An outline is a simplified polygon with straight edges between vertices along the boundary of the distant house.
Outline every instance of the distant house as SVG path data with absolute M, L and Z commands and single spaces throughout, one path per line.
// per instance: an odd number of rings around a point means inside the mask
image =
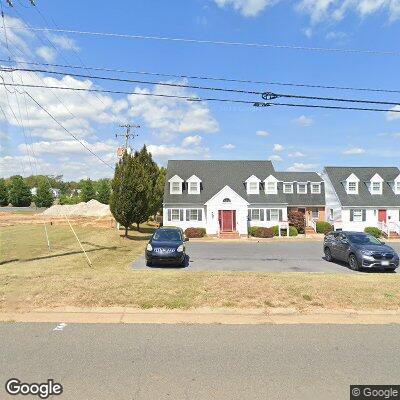
M 55 198 L 55 199 L 60 197 L 60 189 L 54 188 L 49 189 L 51 190 L 53 198 Z M 36 196 L 37 194 L 37 187 L 34 187 L 30 189 L 32 196 Z
M 396 236 L 400 234 L 400 170 L 396 167 L 325 167 L 323 175 L 326 187 L 326 211 L 328 220 L 334 225 L 335 229 L 339 229 L 355 231 L 362 231 L 367 227 L 371 226 L 379 228 L 388 235 Z
M 164 193 L 163 216 L 163 225 L 171 225 L 180 227 L 184 230 L 189 227 L 204 227 L 209 235 L 222 235 L 230 233 L 237 235 L 247 235 L 249 226 L 260 226 L 269 227 L 280 225 L 283 229 L 288 223 L 288 210 L 298 210 L 304 213 L 306 221 L 310 228 L 315 226 L 315 220 L 325 220 L 325 195 L 324 182 L 316 172 L 277 172 L 270 161 L 256 161 L 246 160 L 242 161 L 202 160 L 173 160 L 168 162 L 166 182 Z

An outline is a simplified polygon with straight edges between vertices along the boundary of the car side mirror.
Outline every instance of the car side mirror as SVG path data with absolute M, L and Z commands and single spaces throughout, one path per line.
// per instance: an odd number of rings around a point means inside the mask
M 189 238 L 187 237 L 185 237 L 184 241 L 187 242 L 189 241 Z
M 383 246 L 385 243 L 384 241 L 380 241 L 380 242 Z

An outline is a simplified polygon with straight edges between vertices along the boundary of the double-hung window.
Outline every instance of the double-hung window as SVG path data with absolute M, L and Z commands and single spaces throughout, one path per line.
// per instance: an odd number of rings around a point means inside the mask
M 259 190 L 259 183 L 254 181 L 248 183 L 249 187 L 248 188 L 248 193 L 251 194 L 257 194 Z
M 271 209 L 270 212 L 270 220 L 273 221 L 279 221 L 279 209 Z
M 293 184 L 291 183 L 283 183 L 283 193 L 288 194 L 294 193 L 293 192 Z
M 363 220 L 363 213 L 361 209 L 354 209 L 353 212 L 353 221 L 356 222 L 362 222 Z
M 186 220 L 189 221 L 201 221 L 202 219 L 202 209 L 188 209 L 186 212 Z
M 372 193 L 381 193 L 381 182 L 372 182 L 372 187 L 371 189 Z
M 199 193 L 199 183 L 197 182 L 189 182 L 189 194 L 195 194 Z
M 396 194 L 400 194 L 400 181 L 397 181 L 395 184 L 395 190 Z
M 181 191 L 181 182 L 176 181 L 172 181 L 174 182 L 171 182 L 171 193 L 180 193 Z
M 251 209 L 251 219 L 254 221 L 259 221 L 261 220 L 260 213 L 261 215 L 260 210 L 260 209 Z
M 348 182 L 348 193 L 357 193 L 357 182 Z
M 267 185 L 266 189 L 266 193 L 269 194 L 276 194 L 277 190 L 276 182 L 267 182 L 266 185 Z
M 305 183 L 298 183 L 297 188 L 298 195 L 299 194 L 307 194 L 307 184 Z
M 180 221 L 180 209 L 171 209 L 171 221 Z
M 315 183 L 311 184 L 311 193 L 314 194 L 320 194 L 321 192 L 321 185 L 318 183 Z

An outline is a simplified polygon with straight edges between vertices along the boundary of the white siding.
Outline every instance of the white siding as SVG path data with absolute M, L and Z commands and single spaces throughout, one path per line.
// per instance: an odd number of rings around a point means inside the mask
M 206 207 L 199 205 L 200 206 L 195 205 L 191 206 L 180 206 L 165 206 L 163 209 L 163 226 L 173 226 L 182 228 L 184 230 L 191 227 L 200 228 L 206 228 L 207 223 L 206 218 Z M 187 221 L 186 209 L 202 209 L 202 221 Z M 183 210 L 183 221 L 172 221 L 168 220 L 168 210 L 175 209 Z
M 333 224 L 337 221 L 342 221 L 342 211 L 341 204 L 338 198 L 331 182 L 327 174 L 325 172 L 322 174 L 325 184 L 325 198 L 326 204 L 325 208 L 326 218 L 327 221 Z M 331 214 L 331 208 L 333 211 L 333 218 L 334 219 L 330 218 Z

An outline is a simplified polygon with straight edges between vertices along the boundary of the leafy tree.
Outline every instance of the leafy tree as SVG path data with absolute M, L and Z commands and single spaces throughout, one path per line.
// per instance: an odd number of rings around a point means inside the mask
M 166 175 L 167 170 L 163 167 L 162 167 L 158 169 L 157 179 L 156 177 L 156 179 L 152 198 L 150 202 L 151 215 L 156 215 L 157 213 L 162 211 L 163 198 L 164 190 Z
M 7 206 L 8 204 L 8 190 L 4 179 L 0 179 L 0 206 Z
M 102 179 L 98 182 L 97 187 L 97 197 L 96 197 L 98 201 L 104 204 L 109 204 L 111 192 L 111 189 L 110 184 L 108 179 Z
M 146 222 L 151 214 L 152 210 L 150 205 L 156 180 L 158 175 L 158 168 L 151 155 L 144 146 L 140 152 L 136 152 L 132 155 L 125 153 L 116 166 L 114 178 L 112 182 L 112 194 L 110 200 L 110 208 L 113 215 L 118 222 L 125 227 L 125 238 L 128 234 L 128 228 L 132 223 L 136 223 L 138 231 L 140 230 L 140 223 Z
M 90 201 L 96 197 L 96 195 L 92 181 L 89 179 L 85 180 L 82 180 L 81 183 L 81 194 L 80 192 L 81 201 L 86 202 Z
M 32 196 L 29 187 L 25 183 L 21 175 L 17 175 L 10 178 L 11 183 L 9 193 L 9 200 L 12 205 L 16 207 L 29 207 L 32 201 Z
M 41 207 L 50 207 L 53 203 L 53 196 L 51 190 L 50 184 L 48 180 L 44 178 L 43 178 L 39 180 L 39 182 L 37 192 L 35 199 L 35 202 L 36 206 Z
M 298 231 L 300 233 L 304 233 L 305 229 L 305 215 L 301 211 L 291 210 L 288 214 L 288 218 L 290 225 L 294 226 Z

